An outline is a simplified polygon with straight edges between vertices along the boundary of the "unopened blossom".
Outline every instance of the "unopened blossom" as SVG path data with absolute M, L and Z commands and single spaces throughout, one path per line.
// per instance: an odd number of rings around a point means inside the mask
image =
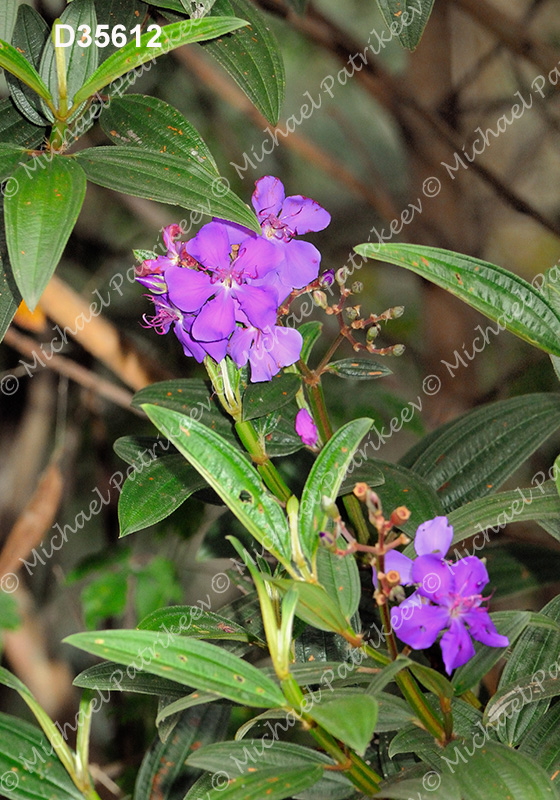
M 313 447 L 317 443 L 318 437 L 318 430 L 312 417 L 306 409 L 302 408 L 298 412 L 295 419 L 295 428 L 296 432 L 301 439 L 304 445 Z

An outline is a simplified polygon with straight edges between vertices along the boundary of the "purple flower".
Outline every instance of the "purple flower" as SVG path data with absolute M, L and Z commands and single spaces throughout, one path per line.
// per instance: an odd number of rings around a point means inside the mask
M 508 638 L 498 633 L 483 603 L 482 590 L 490 580 L 484 562 L 474 556 L 469 556 L 454 563 L 447 562 L 444 558 L 451 543 L 453 531 L 445 517 L 438 517 L 419 526 L 415 540 L 415 548 L 419 558 L 413 561 L 400 553 L 392 551 L 385 556 L 385 570 L 397 569 L 404 585 L 416 584 L 418 588 L 410 598 L 391 610 L 391 622 L 397 637 L 414 649 L 423 649 L 433 645 L 441 631 L 445 631 L 440 642 L 445 668 L 449 675 L 454 669 L 466 663 L 475 653 L 471 637 L 491 647 L 506 647 L 509 643 Z
M 318 277 L 321 255 L 312 243 L 294 240 L 294 236 L 325 229 L 331 221 L 330 214 L 312 199 L 299 195 L 285 197 L 284 186 L 277 177 L 265 176 L 257 181 L 252 203 L 262 228 L 262 235 L 282 251 L 283 261 L 276 275 L 268 277 L 267 281 L 276 287 L 282 299 L 294 289 L 302 288 Z
M 258 382 L 268 381 L 279 372 L 281 368 L 293 364 L 299 359 L 303 342 L 301 334 L 296 329 L 277 326 L 263 331 L 253 327 L 238 327 L 231 337 L 228 349 L 229 354 L 238 366 L 242 367 L 249 361 L 251 368 L 251 382 Z
M 199 262 L 204 269 L 200 271 L 173 266 L 166 270 L 165 275 L 171 301 L 184 312 L 196 314 L 191 333 L 196 340 L 206 342 L 217 341 L 229 337 L 234 330 L 241 311 L 250 324 L 262 330 L 276 324 L 278 300 L 275 292 L 255 284 L 256 279 L 263 277 L 278 265 L 280 258 L 275 247 L 260 237 L 244 239 L 241 244 L 231 246 L 229 232 L 222 223 L 212 222 L 202 227 L 195 238 L 185 244 L 187 252 Z
M 200 363 L 204 360 L 205 356 L 209 355 L 219 363 L 226 355 L 228 339 L 212 342 L 197 342 L 191 335 L 192 326 L 195 318 L 193 314 L 184 314 L 171 303 L 167 294 L 161 294 L 149 298 L 154 302 L 155 314 L 151 317 L 144 315 L 145 327 L 152 327 L 160 336 L 168 333 L 172 324 L 174 333 L 182 344 L 185 355 L 193 357 Z
M 317 428 L 312 417 L 306 409 L 302 408 L 298 412 L 295 419 L 295 430 L 302 440 L 303 444 L 312 447 L 317 443 L 318 437 L 318 433 Z

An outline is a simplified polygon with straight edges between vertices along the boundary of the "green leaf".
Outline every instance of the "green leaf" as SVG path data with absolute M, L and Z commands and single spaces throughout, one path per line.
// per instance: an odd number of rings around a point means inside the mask
M 454 530 L 452 546 L 486 530 L 496 534 L 508 524 L 530 520 L 547 521 L 560 519 L 560 498 L 553 482 L 548 481 L 538 486 L 519 488 L 512 491 L 502 492 L 470 502 L 451 512 L 447 517 Z M 490 538 L 490 532 L 483 536 L 485 544 Z M 482 545 L 477 542 L 477 549 L 482 549 Z
M 26 151 L 21 147 L 14 145 L 0 143 L 0 181 L 3 181 L 10 176 L 17 166 L 19 162 L 26 159 Z M 9 184 L 7 192 L 5 188 L 5 196 L 9 194 Z
M 75 33 L 75 38 L 72 46 L 61 48 L 66 66 L 67 94 L 67 106 L 65 110 L 72 107 L 74 97 L 86 81 L 90 78 L 97 68 L 99 47 L 93 42 L 89 47 L 83 47 L 79 45 L 81 34 L 79 29 L 81 25 L 87 25 L 94 36 L 97 29 L 97 19 L 95 9 L 92 0 L 72 0 L 60 16 L 60 22 L 71 27 Z M 58 107 L 60 103 L 58 83 L 59 83 L 54 42 L 50 36 L 43 50 L 39 71 Z M 65 40 L 68 34 L 65 30 L 63 34 Z
M 2 14 L 0 17 L 0 38 L 7 40 L 10 40 L 14 26 L 18 10 L 21 0 L 4 0 Z
M 547 676 L 544 670 L 540 670 L 533 674 L 522 676 L 516 679 L 514 683 L 504 686 L 492 696 L 485 709 L 484 716 L 484 723 L 491 726 L 501 725 L 505 718 L 511 718 L 521 707 L 555 697 L 560 693 L 560 684 L 558 664 L 554 664 L 554 677 Z
M 240 641 L 265 645 L 263 639 L 257 636 L 233 620 L 213 612 L 201 610 L 199 606 L 174 606 L 156 610 L 143 619 L 137 626 L 139 630 L 159 630 L 167 628 L 174 628 L 183 636 L 188 636 L 205 639 L 218 639 Z
M 551 665 L 555 665 L 560 651 L 560 630 L 531 627 L 525 631 L 517 642 L 503 671 L 498 686 L 498 690 L 512 685 L 518 681 L 541 670 L 546 674 Z M 511 719 L 507 718 L 498 730 L 499 739 L 511 745 L 518 744 L 529 726 L 547 711 L 550 700 L 524 704 Z M 556 622 L 560 622 L 560 595 L 551 600 L 540 612 Z
M 0 196 L 0 341 L 1 341 L 12 320 L 21 301 L 21 295 L 15 284 L 13 274 L 9 265 L 9 261 L 7 252 L 3 214 L 3 198 Z
M 0 631 L 5 630 L 15 630 L 21 625 L 21 619 L 16 599 L 4 591 L 0 593 Z
M 17 21 L 15 26 L 11 43 L 18 52 L 25 57 L 36 70 L 40 69 L 41 56 L 46 43 L 49 38 L 49 29 L 43 18 L 32 6 L 26 4 L 20 6 L 18 10 Z M 13 101 L 18 108 L 29 120 L 37 125 L 44 126 L 46 122 L 41 110 L 40 100 L 37 95 L 18 79 L 11 75 L 7 74 L 6 79 Z
M 387 262 L 409 269 L 426 279 L 447 290 L 498 324 L 495 328 L 488 328 L 481 339 L 487 342 L 488 331 L 495 335 L 501 330 L 505 329 L 546 352 L 560 356 L 560 316 L 551 305 L 531 284 L 505 269 L 471 257 L 435 248 L 404 244 L 377 244 L 369 243 L 354 247 L 355 251 L 364 257 Z
M 52 109 L 53 106 L 53 99 L 43 81 L 35 69 L 12 45 L 5 41 L 0 39 L 0 67 L 11 73 L 36 92 L 39 96 L 43 98 Z
M 84 800 L 84 794 L 76 788 L 63 765 L 54 754 L 49 742 L 37 727 L 7 714 L 0 712 L 0 773 L 2 777 L 1 787 L 2 795 L 10 800 L 76 800 Z
M 415 50 L 420 41 L 432 10 L 434 0 L 393 0 L 376 0 L 391 34 L 389 41 L 396 36 L 403 47 L 411 51 Z M 381 42 L 385 43 L 385 37 L 381 33 Z
M 361 585 L 358 567 L 355 559 L 352 555 L 346 556 L 339 556 L 330 552 L 326 548 L 320 547 L 317 552 L 317 571 L 319 582 L 325 589 L 332 599 L 338 603 L 345 618 L 349 620 L 357 612 L 361 596 Z M 339 541 L 339 545 L 342 549 L 345 543 Z
M 433 769 L 427 770 L 426 765 L 417 765 L 380 784 L 380 795 L 387 800 L 408 800 L 427 797 L 428 790 L 430 800 L 461 800 L 461 795 L 454 777 L 446 771 L 441 774 Z
M 276 411 L 291 401 L 295 396 L 301 387 L 301 379 L 298 375 L 283 373 L 267 382 L 249 384 L 242 395 L 243 420 L 249 420 L 268 415 Z
M 10 98 L 0 101 L 0 142 L 9 144 L 12 146 L 18 145 L 25 148 L 34 149 L 40 145 L 44 140 L 46 135 L 46 128 L 37 126 L 29 122 L 17 109 Z
M 414 713 L 404 700 L 391 694 L 384 692 L 375 695 L 378 705 L 378 719 L 375 729 L 378 732 L 383 732 L 399 730 L 404 726 L 414 720 Z
M 108 24 L 111 31 L 116 24 L 123 24 L 128 32 L 136 25 L 142 22 L 146 12 L 146 7 L 142 0 L 93 0 L 97 16 L 97 20 L 98 24 Z M 99 49 L 98 58 L 100 64 L 104 61 L 118 49 L 111 41 L 107 46 Z
M 163 742 L 157 736 L 144 757 L 136 778 L 133 799 L 138 800 L 152 800 L 156 797 L 160 800 L 171 800 L 181 791 L 181 797 L 192 779 L 197 775 L 197 771 L 185 764 L 190 754 L 198 748 L 222 737 L 227 727 L 229 710 L 226 706 L 209 706 L 202 709 L 193 709 L 182 714 L 174 729 L 173 735 Z
M 13 174 L 12 179 L 19 182 L 19 191 L 4 200 L 4 211 L 8 251 L 16 283 L 28 307 L 33 310 L 58 263 L 78 217 L 85 196 L 86 182 L 85 174 L 79 165 L 67 158 L 56 157 L 49 163 L 41 163 L 41 170 L 30 176 L 22 165 Z
M 277 587 L 284 593 L 288 592 L 291 587 L 296 588 L 298 595 L 298 602 L 296 610 L 296 614 L 307 623 L 323 631 L 343 632 L 349 629 L 349 624 L 342 613 L 339 603 L 330 597 L 324 588 L 320 585 L 280 578 L 269 578 L 270 582 Z
M 366 689 L 366 693 L 374 696 L 379 695 L 386 686 L 392 682 L 400 671 L 413 663 L 411 660 L 401 655 L 399 655 L 396 659 L 386 666 L 382 668 L 378 674 L 371 680 Z
M 173 724 L 173 719 L 178 717 L 178 715 L 187 709 L 213 702 L 219 699 L 213 693 L 198 691 L 179 698 L 168 703 L 162 701 L 173 698 L 160 698 L 156 720 L 156 725 L 159 729 L 160 738 L 165 739 L 161 732 L 165 730 L 166 725 Z
M 149 465 L 128 477 L 124 483 L 119 497 L 118 512 L 121 538 L 155 524 L 168 517 L 195 492 L 207 486 L 206 482 L 184 459 L 179 453 L 155 458 Z
M 105 60 L 76 94 L 74 98 L 74 105 L 79 105 L 119 77 L 141 65 L 185 44 L 218 37 L 237 29 L 247 24 L 244 20 L 233 17 L 215 17 L 195 20 L 185 20 L 163 27 L 159 40 L 162 46 L 158 48 L 148 45 L 154 35 L 153 31 L 144 33 L 140 39 L 140 47 L 138 47 L 135 37 Z
M 278 43 L 261 12 L 246 0 L 216 0 L 211 11 L 211 20 L 215 14 L 240 16 L 250 23 L 247 28 L 239 30 L 233 35 L 205 44 L 203 48 L 214 57 L 236 82 L 266 119 L 274 125 L 278 122 L 284 97 L 285 85 L 285 74 L 283 60 Z
M 319 532 L 327 528 L 328 518 L 322 506 L 322 498 L 326 497 L 333 502 L 336 498 L 348 468 L 353 461 L 354 455 L 360 443 L 372 426 L 372 419 L 363 418 L 349 422 L 337 431 L 321 451 L 312 467 L 303 490 L 301 498 L 299 521 L 299 536 L 304 554 L 311 560 L 319 544 Z
M 383 479 L 375 490 L 381 499 L 384 510 L 387 516 L 396 508 L 404 505 L 412 512 L 409 520 L 399 526 L 408 536 L 414 536 L 419 525 L 423 522 L 442 514 L 443 508 L 437 495 L 430 485 L 421 477 L 414 472 L 394 464 L 375 459 L 363 459 L 361 464 L 354 469 L 347 480 L 343 483 L 342 492 L 349 492 L 356 482 L 364 480 L 371 485 L 371 481 L 367 477 L 371 468 L 375 469 L 374 475 L 380 472 Z
M 315 344 L 321 335 L 323 327 L 323 323 L 316 320 L 312 320 L 299 325 L 298 330 L 302 336 L 303 340 L 301 355 L 301 359 L 307 364 L 313 348 Z
M 252 535 L 276 557 L 285 563 L 290 561 L 290 535 L 286 519 L 280 505 L 264 487 L 258 473 L 241 453 L 220 436 L 193 419 L 153 405 L 141 405 L 149 418 L 170 440 L 215 491 Z
M 386 376 L 392 374 L 392 370 L 384 365 L 366 358 L 349 358 L 329 363 L 325 369 L 339 377 L 354 380 L 370 380 Z
M 447 678 L 431 668 L 415 662 L 410 668 L 411 672 L 424 687 L 435 694 L 436 696 L 449 699 L 453 697 L 454 692 L 451 684 Z
M 179 206 L 205 214 L 236 222 L 251 229 L 260 231 L 260 227 L 253 212 L 211 171 L 197 162 L 164 154 L 141 150 L 137 147 L 103 146 L 82 151 L 76 155 L 76 159 L 84 169 L 88 179 L 92 182 L 119 192 Z
M 461 792 L 461 796 L 470 800 L 534 800 L 556 800 L 557 794 L 545 771 L 534 761 L 519 751 L 488 740 L 482 748 L 471 754 L 466 748 L 467 756 L 463 755 L 457 743 L 451 743 L 442 754 L 448 767 L 452 770 Z M 470 741 L 466 743 L 470 750 L 474 749 Z M 455 758 L 458 762 L 455 767 Z
M 201 640 L 175 636 L 167 632 L 167 642 L 161 632 L 138 630 L 111 630 L 92 633 L 74 634 L 66 638 L 65 642 L 93 654 L 126 665 L 132 665 L 145 671 L 202 690 L 209 691 L 238 703 L 259 707 L 269 707 L 284 706 L 286 701 L 277 685 L 254 666 L 219 647 Z
M 371 739 L 376 725 L 378 708 L 376 700 L 370 695 L 362 694 L 343 694 L 339 696 L 331 697 L 314 704 L 312 709 L 307 713 L 327 731 L 360 754 L 364 754 Z
M 196 419 L 226 439 L 232 444 L 238 442 L 233 432 L 233 423 L 230 417 L 226 415 L 218 404 L 210 388 L 203 380 L 194 379 L 164 381 L 147 386 L 135 394 L 131 404 L 136 408 L 141 408 L 143 404 L 147 403 L 169 409 Z
M 552 781 L 560 768 L 560 703 L 557 702 L 553 707 L 530 728 L 520 743 L 519 750 L 534 760 L 544 769 Z
M 102 662 L 83 671 L 73 680 L 73 685 L 82 688 L 103 691 L 122 691 L 156 696 L 183 697 L 185 693 L 185 685 L 139 670 L 133 669 L 133 676 L 129 677 L 126 670 L 119 665 L 112 662 Z M 212 695 L 214 699 L 218 699 L 216 695 Z
M 229 741 L 208 745 L 198 750 L 189 757 L 187 763 L 192 766 L 215 773 L 223 772 L 225 765 L 230 765 L 243 773 L 274 767 L 282 774 L 286 768 L 303 767 L 316 764 L 334 766 L 334 762 L 327 755 L 294 743 L 273 739 L 273 747 L 264 740 L 257 740 Z M 316 795 L 321 800 L 328 798 L 347 796 L 348 790 L 353 793 L 352 785 L 344 775 L 335 771 L 325 771 L 322 778 L 314 785 L 312 792 L 307 790 L 303 796 L 309 800 Z
M 213 156 L 199 133 L 177 109 L 159 99 L 144 95 L 131 94 L 123 97 L 114 97 L 101 115 L 100 124 L 105 133 L 116 144 L 129 145 L 182 158 L 187 161 L 195 161 L 204 165 L 210 171 L 218 172 Z
M 415 461 L 412 470 L 422 476 L 436 491 L 446 511 L 450 511 L 470 500 L 475 500 L 497 489 L 560 426 L 560 394 L 537 393 L 513 398 L 480 407 L 444 427 L 441 432 Z
M 260 770 L 234 778 L 226 785 L 219 783 L 217 787 L 212 789 L 203 795 L 204 800 L 264 800 L 281 800 L 298 796 L 305 790 L 314 785 L 323 775 L 323 769 L 320 765 L 281 770 L 280 775 L 277 768 Z M 193 797 L 199 797 L 198 791 Z
M 50 743 L 55 745 L 47 750 L 51 753 L 55 751 L 67 771 L 74 773 L 74 756 L 65 740 L 61 738 L 59 730 L 28 688 L 14 675 L 4 668 L 0 666 L 0 684 L 5 686 L 17 692 L 21 698 L 31 710 L 47 737 Z M 2 792 L 5 787 L 2 785 Z

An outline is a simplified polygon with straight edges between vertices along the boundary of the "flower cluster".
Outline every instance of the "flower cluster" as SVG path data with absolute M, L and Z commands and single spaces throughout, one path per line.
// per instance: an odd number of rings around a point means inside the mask
M 443 660 L 447 673 L 467 662 L 475 653 L 471 637 L 490 647 L 506 647 L 509 643 L 508 638 L 498 633 L 483 603 L 482 590 L 490 580 L 484 562 L 474 556 L 469 556 L 452 563 L 445 559 L 453 538 L 453 530 L 446 517 L 437 517 L 419 526 L 414 542 L 417 558 L 413 560 L 393 549 L 385 555 L 385 575 L 393 571 L 399 574 L 403 586 L 417 585 L 416 591 L 402 603 L 391 610 L 391 624 L 397 637 L 414 649 L 423 649 L 433 645 L 441 631 L 445 631 L 440 641 Z M 377 586 L 377 575 L 374 568 L 374 582 Z
M 186 242 L 180 242 L 182 231 L 177 224 L 164 229 L 165 255 L 144 261 L 137 271 L 137 280 L 150 290 L 156 313 L 150 318 L 144 317 L 146 324 L 160 334 L 167 333 L 171 327 L 182 344 L 185 354 L 201 362 L 207 354 L 219 363 L 228 353 L 239 367 L 251 364 L 251 381 L 268 381 L 283 367 L 293 364 L 300 356 L 302 340 L 298 330 L 277 326 L 277 311 L 282 302 L 293 290 L 303 288 L 319 276 L 320 253 L 312 244 L 295 238 L 299 235 L 324 229 L 330 222 L 330 215 L 316 202 L 300 195 L 285 197 L 283 185 L 277 178 L 266 176 L 257 181 L 252 203 L 261 226 L 261 235 L 237 224 L 216 219 L 201 228 L 195 237 Z

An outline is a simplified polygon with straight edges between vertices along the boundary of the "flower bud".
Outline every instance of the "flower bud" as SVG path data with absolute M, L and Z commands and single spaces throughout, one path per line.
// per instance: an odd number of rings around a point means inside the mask
M 361 292 L 362 292 L 364 287 L 362 282 L 358 281 L 354 281 L 356 282 L 352 283 L 351 288 L 352 293 L 357 294 Z
M 323 309 L 327 309 L 327 296 L 323 291 L 315 290 L 312 294 L 313 300 L 315 304 L 319 307 Z
M 379 333 L 379 328 L 375 325 L 374 325 L 367 329 L 366 339 L 368 343 L 370 343 L 374 341 L 377 337 Z
M 391 590 L 389 596 L 389 600 L 399 603 L 403 602 L 405 600 L 406 596 L 404 588 L 400 585 L 395 585 Z
M 402 316 L 404 312 L 404 306 L 396 306 L 391 309 L 390 308 L 391 314 L 391 318 L 394 319 L 398 318 Z
M 341 286 L 344 286 L 347 276 L 347 271 L 345 267 L 343 267 L 336 271 L 335 275 L 335 279 L 337 283 Z
M 359 312 L 359 307 L 351 307 L 347 309 L 346 310 L 346 314 L 348 321 L 352 322 L 358 319 L 360 315 Z
M 392 347 L 392 355 L 395 356 L 401 356 L 404 352 L 406 347 L 402 344 L 397 344 Z
M 331 287 L 335 280 L 335 273 L 334 269 L 329 269 L 322 274 L 319 279 L 319 286 L 322 288 L 326 288 Z

